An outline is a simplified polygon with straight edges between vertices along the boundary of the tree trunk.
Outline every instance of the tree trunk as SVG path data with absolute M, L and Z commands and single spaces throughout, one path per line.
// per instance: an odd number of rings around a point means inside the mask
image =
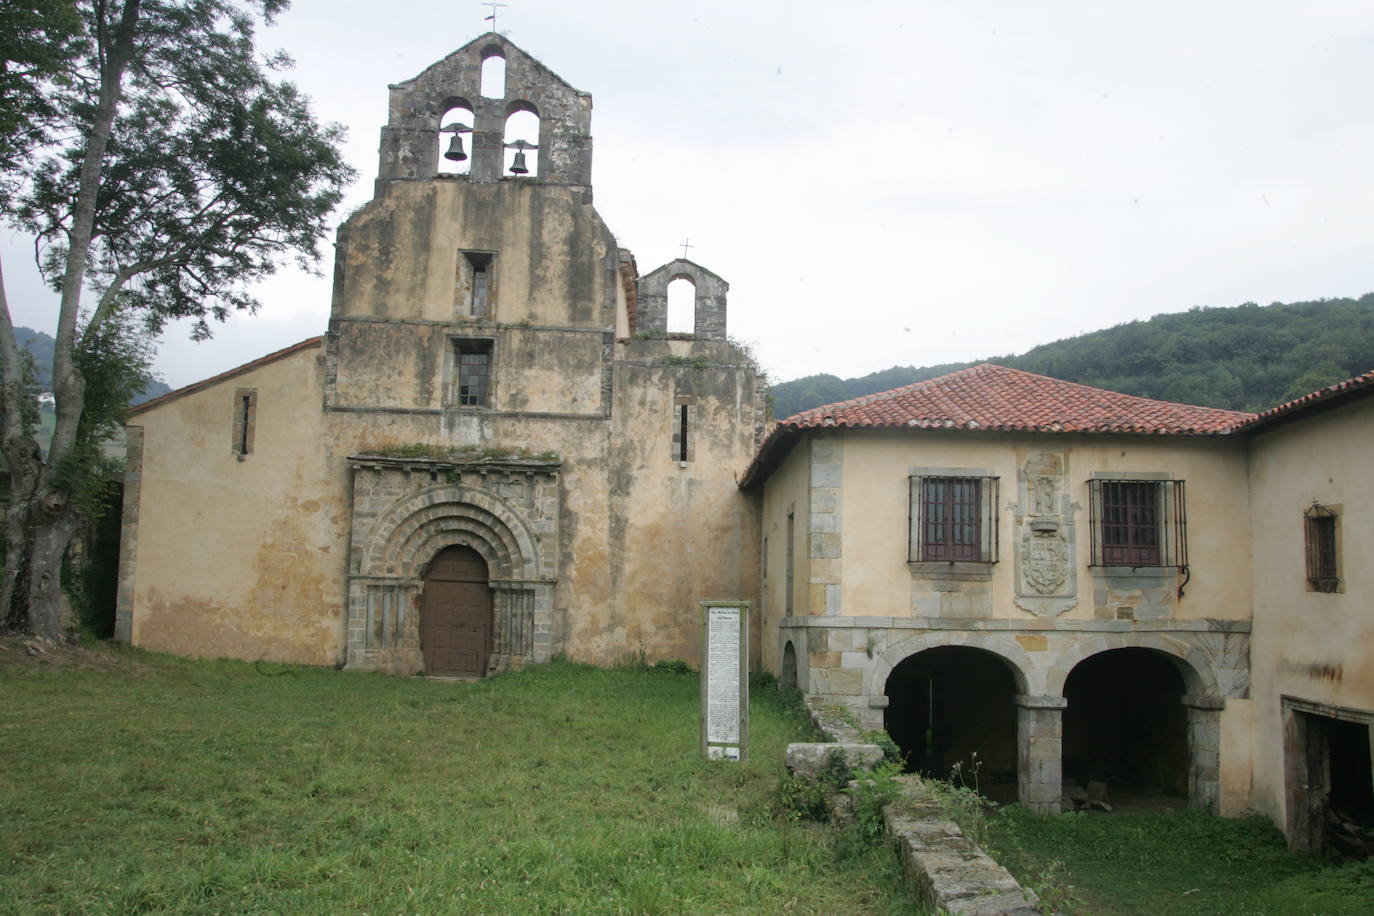
M 11 473 L 12 487 L 4 582 L 0 587 L 0 619 L 54 639 L 63 634 L 61 566 L 68 542 L 81 523 L 65 491 L 53 483 L 52 471 L 60 467 L 76 443 L 84 410 L 85 382 L 76 365 L 81 299 L 90 252 L 105 155 L 122 93 L 124 75 L 135 48 L 141 0 L 124 0 L 117 24 L 101 23 L 95 31 L 102 45 L 102 72 L 96 108 L 79 173 L 79 187 L 67 232 L 66 259 L 55 339 L 52 373 L 56 410 L 55 427 L 45 462 L 34 440 L 23 433 L 21 416 L 24 399 L 32 396 L 23 383 L 19 355 L 0 273 L 0 362 L 4 363 L 0 386 L 0 446 Z
M 73 632 L 72 622 L 64 618 L 63 610 L 62 567 L 67 547 L 80 525 L 80 517 L 68 505 L 56 515 L 49 513 L 40 500 L 31 505 L 29 533 L 32 543 L 27 575 L 29 629 L 36 635 L 54 639 L 66 637 Z

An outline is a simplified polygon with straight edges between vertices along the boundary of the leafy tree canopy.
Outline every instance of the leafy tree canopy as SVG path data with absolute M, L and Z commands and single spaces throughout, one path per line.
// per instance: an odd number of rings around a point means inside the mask
M 354 173 L 340 158 L 341 127 L 320 124 L 295 86 L 279 76 L 290 62 L 283 53 L 261 55 L 255 47 L 255 29 L 286 8 L 285 0 L 0 0 L 8 42 L 22 66 L 6 65 L 0 88 L 0 216 L 33 236 L 43 276 L 60 297 L 50 365 L 57 414 L 47 456 L 42 455 L 23 416 L 31 399 L 32 374 L 19 348 L 0 274 L 0 442 L 12 481 L 0 615 L 45 635 L 58 636 L 60 560 L 73 530 L 98 507 L 85 483 L 97 471 L 102 432 L 117 424 L 149 367 L 148 335 L 173 318 L 191 318 L 196 338 L 210 335 L 209 321 L 259 306 L 251 287 L 287 260 L 314 265 L 329 216 Z M 62 24 L 72 8 L 78 20 L 71 30 Z

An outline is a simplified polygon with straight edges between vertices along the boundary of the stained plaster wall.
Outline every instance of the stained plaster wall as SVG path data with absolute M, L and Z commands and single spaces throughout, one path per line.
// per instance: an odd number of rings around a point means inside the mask
M 120 608 L 133 644 L 182 655 L 333 664 L 341 660 L 343 589 L 347 539 L 346 481 L 331 453 L 320 408 L 322 374 L 319 346 L 306 348 L 136 414 L 130 425 L 141 435 L 141 453 L 128 470 L 136 500 L 126 507 L 125 548 L 135 560 L 124 570 Z M 241 461 L 232 449 L 236 389 L 257 390 L 253 450 Z
M 1374 450 L 1374 399 L 1367 398 L 1283 425 L 1255 437 L 1251 445 L 1250 478 L 1254 565 L 1255 631 L 1252 651 L 1254 770 L 1253 807 L 1281 825 L 1286 825 L 1283 696 L 1374 714 L 1374 614 L 1370 614 L 1374 583 L 1374 568 L 1368 561 L 1374 550 L 1374 494 L 1369 485 L 1369 462 Z M 1338 543 L 1340 586 L 1335 594 L 1309 590 L 1306 578 L 1303 513 L 1315 502 L 1339 509 Z
M 1067 498 L 1072 505 L 1077 591 L 1077 605 L 1050 619 L 1088 620 L 1126 604 L 1144 604 L 1146 596 L 1128 595 L 1127 601 L 1098 604 L 1093 592 L 1106 586 L 1106 579 L 1089 569 L 1090 551 L 1088 477 L 1094 472 L 1165 472 L 1186 483 L 1188 556 L 1192 574 L 1182 599 L 1177 599 L 1172 573 L 1157 601 L 1168 601 L 1170 618 L 1248 620 L 1250 609 L 1247 492 L 1244 444 L 1208 439 L 1126 437 L 1037 437 L 996 434 L 909 433 L 874 431 L 844 435 L 843 531 L 845 556 L 862 556 L 865 562 L 844 564 L 841 613 L 848 616 L 1004 617 L 1030 621 L 1037 616 L 1016 604 L 1014 567 L 1018 533 L 1009 504 L 1018 502 L 1017 475 L 1032 450 L 1061 451 L 1067 460 Z M 993 570 L 989 602 L 932 602 L 908 566 L 909 476 L 915 468 L 981 468 L 1000 478 L 1000 561 Z
M 786 616 L 787 512 L 794 512 L 794 538 L 793 617 L 810 614 L 807 598 L 810 565 L 805 534 L 809 527 L 810 441 L 804 438 L 793 448 L 762 489 L 762 532 L 768 536 L 768 591 L 764 599 L 764 610 L 760 617 L 763 624 L 763 663 L 767 669 L 776 673 L 780 670 L 782 643 L 779 637 L 779 624 Z M 807 656 L 804 641 L 794 646 L 801 677 Z

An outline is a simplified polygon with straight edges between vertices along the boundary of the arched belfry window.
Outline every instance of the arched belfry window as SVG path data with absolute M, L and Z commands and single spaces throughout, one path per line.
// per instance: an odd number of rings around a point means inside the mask
M 480 81 L 480 93 L 482 97 L 500 99 L 505 98 L 506 66 L 506 60 L 500 49 L 496 47 L 491 47 L 484 50 Z
M 667 284 L 667 322 L 666 329 L 668 333 L 694 334 L 695 330 L 695 310 L 696 288 L 692 280 L 686 277 L 677 277 Z
M 472 153 L 472 130 L 474 123 L 474 116 L 471 106 L 464 100 L 459 99 L 448 102 L 439 122 L 437 172 L 441 174 L 461 175 L 469 173 Z
M 504 128 L 503 139 L 506 148 L 503 163 L 503 175 L 539 175 L 540 152 L 538 148 L 540 124 L 539 116 L 534 106 L 526 102 L 515 102 L 510 106 Z

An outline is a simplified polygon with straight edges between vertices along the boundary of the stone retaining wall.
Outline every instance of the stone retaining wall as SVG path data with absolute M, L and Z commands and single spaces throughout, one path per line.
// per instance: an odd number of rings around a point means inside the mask
M 972 916 L 1039 916 L 1037 895 L 1022 886 L 950 820 L 931 791 L 918 776 L 899 777 L 906 787 L 898 801 L 884 808 L 885 834 L 901 859 L 905 871 L 921 898 L 944 913 Z M 836 751 L 852 769 L 869 769 L 883 760 L 880 747 L 864 742 L 861 731 L 823 698 L 807 697 L 807 704 L 813 723 L 830 741 L 822 743 L 798 743 L 787 746 L 786 764 L 790 773 L 802 779 L 816 780 Z

